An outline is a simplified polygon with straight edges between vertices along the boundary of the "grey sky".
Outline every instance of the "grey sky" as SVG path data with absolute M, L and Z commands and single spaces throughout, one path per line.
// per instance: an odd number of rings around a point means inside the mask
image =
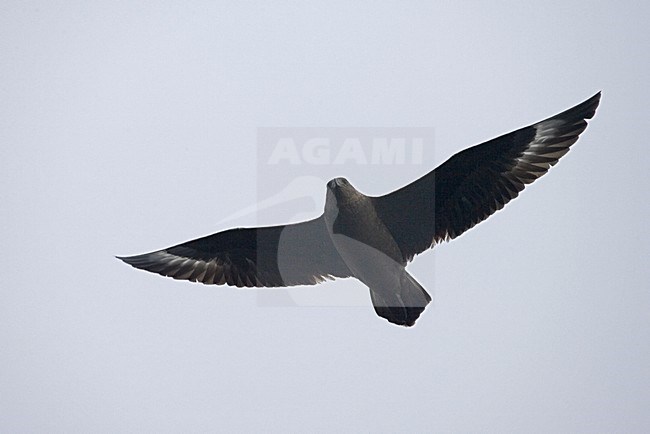
M 425 2 L 240 2 L 231 4 L 196 1 L 188 5 L 170 2 L 4 2 L 0 9 L 0 211 L 3 272 L 0 281 L 0 428 L 4 432 L 350 431 L 403 432 L 647 432 L 650 428 L 650 327 L 647 122 L 650 115 L 648 9 L 637 2 L 456 2 L 441 6 Z M 504 209 L 459 238 L 417 257 L 407 268 L 436 298 L 412 330 L 395 327 L 374 315 L 365 286 L 350 279 L 301 288 L 305 299 L 350 293 L 369 302 L 358 306 L 265 307 L 257 291 L 192 284 L 137 271 L 114 259 L 112 255 L 143 253 L 251 221 L 217 223 L 257 202 L 260 181 L 269 192 L 286 187 L 267 172 L 258 180 L 257 144 L 259 127 L 433 127 L 436 135 L 431 168 L 395 165 L 343 174 L 362 192 L 379 195 L 413 180 L 463 148 L 555 114 L 585 99 L 602 89 L 601 107 L 580 140 L 554 168 Z M 269 292 L 274 305 L 281 304 L 286 292 Z M 312 193 L 324 202 L 325 183 Z M 278 223 L 273 216 L 259 216 L 261 224 Z

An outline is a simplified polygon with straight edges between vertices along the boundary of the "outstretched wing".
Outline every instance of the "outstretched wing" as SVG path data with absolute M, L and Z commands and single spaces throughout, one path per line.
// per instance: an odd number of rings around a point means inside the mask
M 600 92 L 588 100 L 555 116 L 459 152 L 430 173 L 402 188 L 386 195 L 373 198 L 377 212 L 397 242 L 406 261 L 442 240 L 453 239 L 488 217 L 518 195 L 525 187 L 543 175 L 565 154 L 587 126 L 586 120 L 593 117 L 600 100 Z
M 316 219 L 290 225 L 253 228 L 241 228 L 231 229 L 154 252 L 134 256 L 117 258 L 134 267 L 174 278 L 201 282 L 207 284 L 226 284 L 239 287 L 274 287 L 317 284 L 328 278 L 350 276 L 350 272 L 332 244 L 322 217 Z

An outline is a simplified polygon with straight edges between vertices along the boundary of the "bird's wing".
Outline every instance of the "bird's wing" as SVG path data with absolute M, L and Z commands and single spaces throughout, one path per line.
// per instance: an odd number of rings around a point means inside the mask
M 588 100 L 555 116 L 464 150 L 454 155 L 436 169 L 405 187 L 383 196 L 373 198 L 377 212 L 392 234 L 400 248 L 405 259 L 410 260 L 417 254 L 444 240 L 453 239 L 488 217 L 518 195 L 525 187 L 543 175 L 565 154 L 587 126 L 586 120 L 593 117 L 600 100 L 600 92 Z
M 350 272 L 332 244 L 322 217 L 316 219 L 290 225 L 253 228 L 238 228 L 228 230 L 153 252 L 134 256 L 118 258 L 134 267 L 174 278 L 201 282 L 207 284 L 226 284 L 239 287 L 273 287 L 317 284 L 328 278 L 350 276 Z

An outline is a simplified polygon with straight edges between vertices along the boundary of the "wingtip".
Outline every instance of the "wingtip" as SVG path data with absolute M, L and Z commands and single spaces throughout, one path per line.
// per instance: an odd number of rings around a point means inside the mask
M 122 256 L 116 255 L 113 257 L 129 265 L 134 266 L 133 261 L 134 258 L 138 258 L 136 257 L 140 255 L 130 256 Z
M 589 108 L 588 112 L 586 114 L 586 119 L 591 119 L 595 114 L 596 110 L 599 106 L 602 94 L 602 91 L 598 91 L 596 94 L 586 101 L 585 106 Z
M 568 109 L 549 119 L 579 118 L 587 120 L 593 118 L 600 103 L 602 91 L 598 91 L 596 94 L 573 107 Z

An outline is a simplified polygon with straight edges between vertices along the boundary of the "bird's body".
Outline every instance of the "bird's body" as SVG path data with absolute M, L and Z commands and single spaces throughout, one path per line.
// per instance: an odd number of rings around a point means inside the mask
M 344 178 L 336 178 L 327 184 L 328 189 L 323 217 L 335 249 L 348 267 L 350 274 L 370 288 L 371 298 L 377 314 L 390 320 L 395 323 L 408 326 L 413 325 L 431 298 L 426 292 L 405 269 L 407 262 L 395 240 L 377 213 L 372 198 L 359 192 Z
M 415 255 L 442 241 L 455 238 L 502 207 L 529 184 L 541 176 L 564 155 L 586 127 L 586 119 L 592 118 L 600 100 L 600 92 L 579 105 L 548 119 L 461 151 L 434 170 L 408 185 L 384 196 L 372 197 L 361 194 L 345 178 L 336 178 L 328 183 L 324 214 L 312 220 L 281 226 L 232 229 L 150 253 L 119 258 L 135 267 L 175 278 L 211 284 L 225 284 L 241 287 L 272 287 L 315 284 L 329 278 L 355 277 L 369 287 L 372 302 L 377 314 L 398 325 L 412 326 L 431 300 L 428 293 L 404 268 Z

